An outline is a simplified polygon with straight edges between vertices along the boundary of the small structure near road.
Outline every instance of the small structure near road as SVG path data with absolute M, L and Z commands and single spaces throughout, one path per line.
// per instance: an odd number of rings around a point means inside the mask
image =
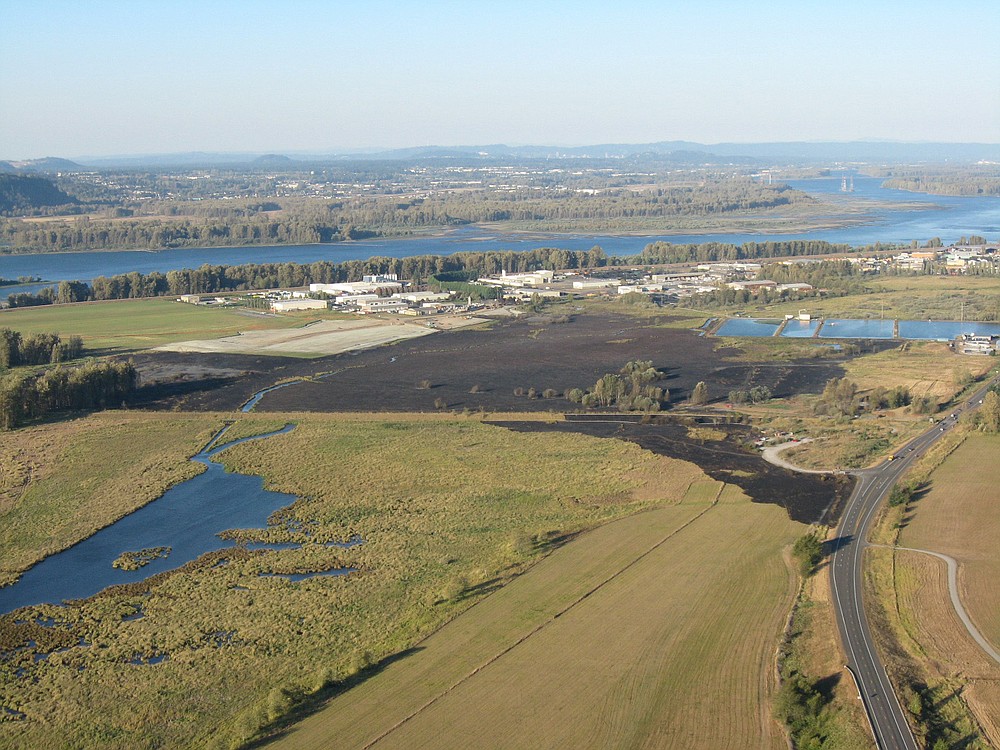
M 955 341 L 955 350 L 963 354 L 994 355 L 997 351 L 997 343 L 998 337 L 990 335 L 960 334 Z

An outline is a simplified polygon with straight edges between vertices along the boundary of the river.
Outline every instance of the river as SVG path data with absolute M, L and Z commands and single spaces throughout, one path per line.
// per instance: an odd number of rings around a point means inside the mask
M 1000 198 L 935 196 L 881 188 L 881 179 L 855 176 L 853 197 L 888 203 L 923 204 L 927 208 L 916 210 L 873 209 L 870 223 L 858 226 L 791 234 L 718 233 L 714 234 L 664 234 L 651 236 L 579 234 L 501 233 L 482 226 L 467 226 L 436 236 L 369 240 L 330 244 L 171 249 L 152 251 L 107 251 L 13 255 L 0 255 L 0 279 L 34 275 L 52 283 L 63 280 L 89 281 L 98 276 L 110 276 L 135 271 L 146 273 L 198 267 L 205 264 L 232 265 L 251 263 L 310 263 L 318 261 L 340 262 L 377 256 L 401 258 L 419 255 L 447 255 L 460 251 L 527 250 L 548 247 L 585 251 L 598 244 L 609 256 L 638 254 L 646 244 L 659 240 L 676 244 L 708 242 L 735 243 L 811 239 L 861 246 L 877 242 L 903 244 L 939 237 L 946 243 L 957 242 L 961 236 L 979 235 L 996 240 L 1000 234 Z M 788 181 L 792 187 L 814 195 L 840 195 L 840 176 L 830 178 Z M 16 292 L 35 292 L 47 284 L 35 284 L 0 288 L 0 296 Z

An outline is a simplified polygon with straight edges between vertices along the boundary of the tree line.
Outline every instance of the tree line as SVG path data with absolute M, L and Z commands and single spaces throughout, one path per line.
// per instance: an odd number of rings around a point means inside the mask
M 41 223 L 10 219 L 0 221 L 0 245 L 19 251 L 47 252 L 86 249 L 154 249 L 180 247 L 326 243 L 367 237 L 404 235 L 417 230 L 504 221 L 558 221 L 601 220 L 612 224 L 650 218 L 720 215 L 779 207 L 814 199 L 786 186 L 763 186 L 748 179 L 693 186 L 674 186 L 642 191 L 625 188 L 591 189 L 553 189 L 543 192 L 522 188 L 505 192 L 489 189 L 448 192 L 405 198 L 394 195 L 356 196 L 335 201 L 288 201 L 284 207 L 276 203 L 195 207 L 180 202 L 161 205 L 159 216 L 131 217 L 133 209 L 101 207 L 118 213 L 119 218 L 80 216 Z
M 461 252 L 446 256 L 438 255 L 411 256 L 406 258 L 376 257 L 341 262 L 319 261 L 310 264 L 282 263 L 246 264 L 231 266 L 205 264 L 198 268 L 144 274 L 137 272 L 97 278 L 90 284 L 77 281 L 64 281 L 54 288 L 46 288 L 35 294 L 15 294 L 7 297 L 11 307 L 96 300 L 105 300 L 243 291 L 255 289 L 301 287 L 313 283 L 331 283 L 357 281 L 366 275 L 393 274 L 421 285 L 432 281 L 458 280 L 457 273 L 469 279 L 487 275 L 561 269 L 592 271 L 606 267 L 645 265 L 670 261 L 652 260 L 654 256 L 674 253 L 713 261 L 742 257 L 746 247 L 758 257 L 765 253 L 781 256 L 791 253 L 832 253 L 834 247 L 827 242 L 790 242 L 748 243 L 742 246 L 717 243 L 671 245 L 659 242 L 649 244 L 639 255 L 609 256 L 598 246 L 585 250 L 542 248 L 519 252 L 511 251 Z
M 83 352 L 83 342 L 80 336 L 71 336 L 64 342 L 57 333 L 40 333 L 27 336 L 8 328 L 1 328 L 0 333 L 0 370 L 27 365 L 39 365 L 52 364 L 79 358 Z
M 138 373 L 132 361 L 109 361 L 105 362 L 89 362 L 78 367 L 69 368 L 58 366 L 39 374 L 16 370 L 0 379 L 0 430 L 11 430 L 29 421 L 54 412 L 113 408 L 121 405 L 129 399 L 138 385 Z

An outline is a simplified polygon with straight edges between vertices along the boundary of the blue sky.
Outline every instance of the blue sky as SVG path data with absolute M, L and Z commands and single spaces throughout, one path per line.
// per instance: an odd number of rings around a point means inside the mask
M 886 139 L 912 141 L 1000 142 L 1000 14 L 995 0 L 826 1 L 621 0 L 617 2 L 503 2 L 243 0 L 89 1 L 0 0 L 0 158 L 212 151 L 295 152 L 409 146 L 490 143 L 569 145 L 685 139 L 699 142 Z

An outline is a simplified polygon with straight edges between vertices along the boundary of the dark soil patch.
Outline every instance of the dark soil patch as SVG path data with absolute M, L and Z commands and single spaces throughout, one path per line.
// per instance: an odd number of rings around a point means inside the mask
M 739 486 L 755 502 L 776 504 L 783 507 L 791 519 L 801 522 L 834 524 L 853 488 L 854 479 L 846 475 L 819 475 L 798 473 L 766 463 L 756 451 L 752 452 L 742 447 L 752 436 L 751 427 L 744 425 L 715 425 L 714 429 L 723 429 L 729 434 L 725 440 L 695 440 L 688 436 L 683 420 L 660 416 L 647 423 L 642 421 L 616 421 L 610 416 L 553 423 L 519 421 L 496 421 L 492 423 L 523 432 L 567 432 L 627 440 L 657 454 L 688 461 L 697 465 L 712 478 Z
M 837 363 L 797 362 L 752 365 L 734 364 L 714 348 L 716 342 L 685 330 L 655 327 L 654 323 L 619 314 L 576 314 L 566 323 L 543 318 L 500 322 L 491 330 L 455 330 L 361 352 L 308 360 L 231 355 L 150 353 L 135 358 L 141 373 L 146 368 L 181 367 L 185 364 L 242 370 L 248 374 L 201 390 L 189 383 L 172 394 L 151 391 L 148 403 L 161 396 L 161 405 L 194 410 L 235 410 L 255 392 L 281 379 L 333 373 L 326 377 L 269 393 L 254 411 L 433 411 L 437 409 L 483 411 L 573 411 L 578 407 L 561 396 L 571 388 L 589 388 L 605 373 L 618 371 L 628 360 L 650 360 L 668 376 L 660 385 L 668 389 L 673 403 L 686 399 L 697 382 L 706 381 L 712 398 L 724 398 L 731 389 L 754 385 L 768 386 L 776 396 L 819 391 L 829 378 L 843 375 Z M 542 398 L 545 389 L 553 389 L 559 396 Z M 536 398 L 528 398 L 529 389 L 535 389 Z

